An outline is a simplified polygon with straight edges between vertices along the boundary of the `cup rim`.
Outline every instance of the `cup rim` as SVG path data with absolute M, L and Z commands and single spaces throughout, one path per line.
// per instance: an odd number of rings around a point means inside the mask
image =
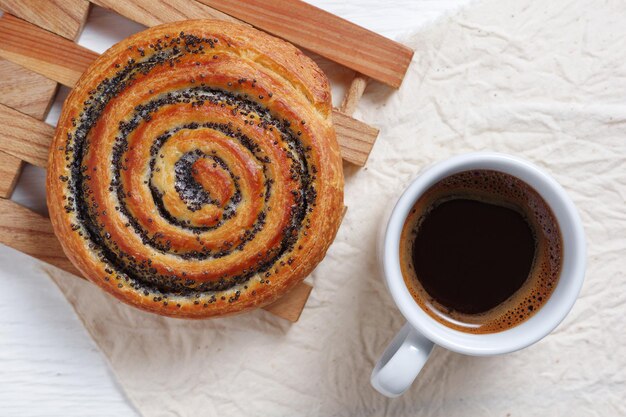
M 424 170 L 405 190 L 392 211 L 385 231 L 383 251 L 383 269 L 387 286 L 396 304 L 409 323 L 431 341 L 450 350 L 461 353 L 480 356 L 512 352 L 533 344 L 547 335 L 560 324 L 569 312 L 578 296 L 584 280 L 586 246 L 583 227 L 576 208 L 564 189 L 551 176 L 529 161 L 510 155 L 491 152 L 477 152 L 458 155 L 437 163 Z M 400 236 L 406 218 L 417 199 L 429 188 L 440 180 L 454 174 L 473 169 L 487 169 L 508 173 L 527 183 L 539 193 L 552 209 L 561 229 L 563 244 L 563 264 L 559 281 L 550 298 L 537 313 L 517 326 L 500 332 L 484 334 L 472 334 L 450 328 L 432 318 L 415 302 L 404 282 L 400 266 L 399 251 Z M 559 297 L 554 298 L 558 291 Z

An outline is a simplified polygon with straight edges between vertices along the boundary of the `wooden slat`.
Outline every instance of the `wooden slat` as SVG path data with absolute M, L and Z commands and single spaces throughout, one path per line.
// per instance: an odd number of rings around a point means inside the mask
M 272 304 L 263 308 L 267 311 L 295 323 L 299 318 L 313 287 L 308 284 L 303 282 L 299 284 L 287 294 Z
M 57 83 L 43 76 L 7 60 L 0 58 L 0 103 L 40 120 L 44 119 L 54 98 L 57 88 Z
M 51 33 L 25 21 L 5 13 L 0 19 L 0 56 L 67 86 L 73 86 L 87 66 L 96 58 L 98 54 L 80 46 L 71 41 Z
M 197 0 L 205 4 L 298 45 L 363 74 L 396 88 L 400 86 L 414 53 L 407 47 L 299 0 Z
M 67 86 L 72 87 L 78 80 L 81 74 L 98 55 L 98 54 L 60 37 L 49 33 L 10 15 L 4 15 L 0 20 L 0 55 Z M 342 151 L 342 156 L 346 161 L 360 165 L 364 164 L 378 134 L 378 130 L 335 110 L 333 114 L 338 140 Z M 27 44 L 29 48 L 20 48 L 19 44 Z
M 350 117 L 338 111 L 333 111 L 333 120 L 341 151 L 342 156 L 345 161 L 361 166 L 365 165 L 379 132 L 379 130 L 364 123 Z
M 10 61 L 0 58 L 0 104 L 15 109 L 20 112 L 39 120 L 44 119 L 54 98 L 57 88 L 57 83 Z M 16 156 L 0 151 L 0 198 L 10 198 L 23 168 L 23 161 Z M 9 135 L 12 135 L 12 128 L 4 126 L 0 131 L 0 148 Z
M 10 198 L 21 172 L 23 164 L 22 160 L 9 154 L 0 151 L 0 198 Z
M 86 0 L 0 0 L 0 10 L 10 13 L 47 30 L 71 40 L 76 40 L 87 18 L 90 3 Z
M 0 243 L 4 244 L 74 274 L 80 274 L 77 270 L 65 256 L 59 242 L 54 234 L 50 220 L 10 200 L 0 199 Z
M 351 82 L 348 89 L 345 94 L 342 102 L 339 108 L 341 112 L 349 116 L 353 115 L 369 81 L 369 78 L 357 73 Z
M 229 21 L 240 22 L 240 21 L 226 14 L 207 6 L 191 0 L 135 0 L 131 1 L 125 0 L 91 0 L 92 3 L 111 10 L 131 20 L 149 27 L 169 22 L 191 19 L 215 19 Z
M 0 105 L 0 150 L 24 161 L 40 167 L 46 167 L 49 147 L 54 133 L 54 128 L 49 125 L 1 104 Z
M 53 231 L 50 220 L 10 200 L 0 199 L 0 243 L 4 244 L 80 277 L 82 276 L 65 255 Z M 310 293 L 312 287 L 305 283 L 301 283 L 278 301 L 264 308 L 277 316 L 293 322 L 297 321 Z
M 135 0 L 131 2 L 124 0 L 90 0 L 95 4 L 112 10 L 132 20 L 147 26 L 151 26 L 186 19 L 202 19 L 206 18 L 213 19 L 235 21 L 240 23 L 244 22 L 198 2 L 185 0 Z M 403 55 L 406 55 L 409 63 L 413 53 L 410 49 L 357 26 L 360 30 L 366 32 L 370 37 L 375 37 L 378 42 L 384 44 L 376 46 L 383 47 L 387 44 L 391 44 L 392 48 L 400 48 Z M 333 16 L 332 25 L 341 20 L 341 26 L 349 27 L 352 31 L 355 26 L 344 20 L 321 10 L 315 9 L 325 23 L 327 16 Z M 293 13 L 291 2 L 285 2 L 280 14 L 288 14 Z M 220 6 L 214 5 L 216 7 L 229 7 L 220 1 Z M 305 45 L 301 45 L 316 52 L 318 51 Z M 297 6 L 301 6 L 302 2 L 293 2 Z M 299 43 L 291 38 L 286 38 L 295 43 Z M 250 1 L 245 1 L 246 5 L 250 5 Z M 406 67 L 402 71 L 402 76 L 406 71 Z M 262 26 L 264 30 L 272 31 Z M 257 23 L 251 22 L 256 25 L 260 27 Z M 357 36 L 363 34 L 359 32 Z

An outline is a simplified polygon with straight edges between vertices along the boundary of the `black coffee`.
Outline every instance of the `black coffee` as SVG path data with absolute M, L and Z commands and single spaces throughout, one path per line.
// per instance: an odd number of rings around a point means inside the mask
M 557 283 L 561 266 L 561 239 L 558 224 L 547 204 L 535 190 L 517 178 L 495 171 L 478 170 L 463 172 L 444 179 L 429 189 L 414 206 L 404 225 L 401 242 L 401 261 L 404 278 L 415 300 L 434 318 L 450 327 L 473 333 L 491 333 L 511 328 L 532 316 L 548 299 Z

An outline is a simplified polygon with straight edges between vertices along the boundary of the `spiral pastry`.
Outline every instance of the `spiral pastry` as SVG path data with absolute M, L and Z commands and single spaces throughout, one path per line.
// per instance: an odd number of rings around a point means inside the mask
M 49 209 L 54 229 L 68 257 L 87 278 L 121 300 L 141 309 L 169 316 L 200 318 L 235 313 L 269 304 L 305 278 L 322 259 L 339 226 L 343 204 L 343 174 L 339 150 L 331 120 L 331 101 L 328 81 L 319 68 L 292 45 L 246 26 L 200 19 L 163 25 L 138 33 L 112 47 L 90 66 L 66 100 L 50 152 L 47 184 Z

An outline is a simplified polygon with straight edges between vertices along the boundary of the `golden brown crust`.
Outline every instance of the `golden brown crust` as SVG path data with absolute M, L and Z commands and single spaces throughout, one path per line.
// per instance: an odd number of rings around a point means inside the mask
M 90 66 L 66 100 L 50 153 L 47 183 L 49 211 L 54 228 L 68 257 L 87 278 L 124 302 L 145 310 L 175 317 L 200 318 L 232 314 L 271 303 L 305 278 L 323 258 L 339 227 L 343 202 L 343 175 L 340 155 L 331 121 L 331 102 L 328 81 L 319 68 L 292 45 L 243 25 L 207 20 L 197 20 L 161 25 L 137 34 L 112 47 Z

